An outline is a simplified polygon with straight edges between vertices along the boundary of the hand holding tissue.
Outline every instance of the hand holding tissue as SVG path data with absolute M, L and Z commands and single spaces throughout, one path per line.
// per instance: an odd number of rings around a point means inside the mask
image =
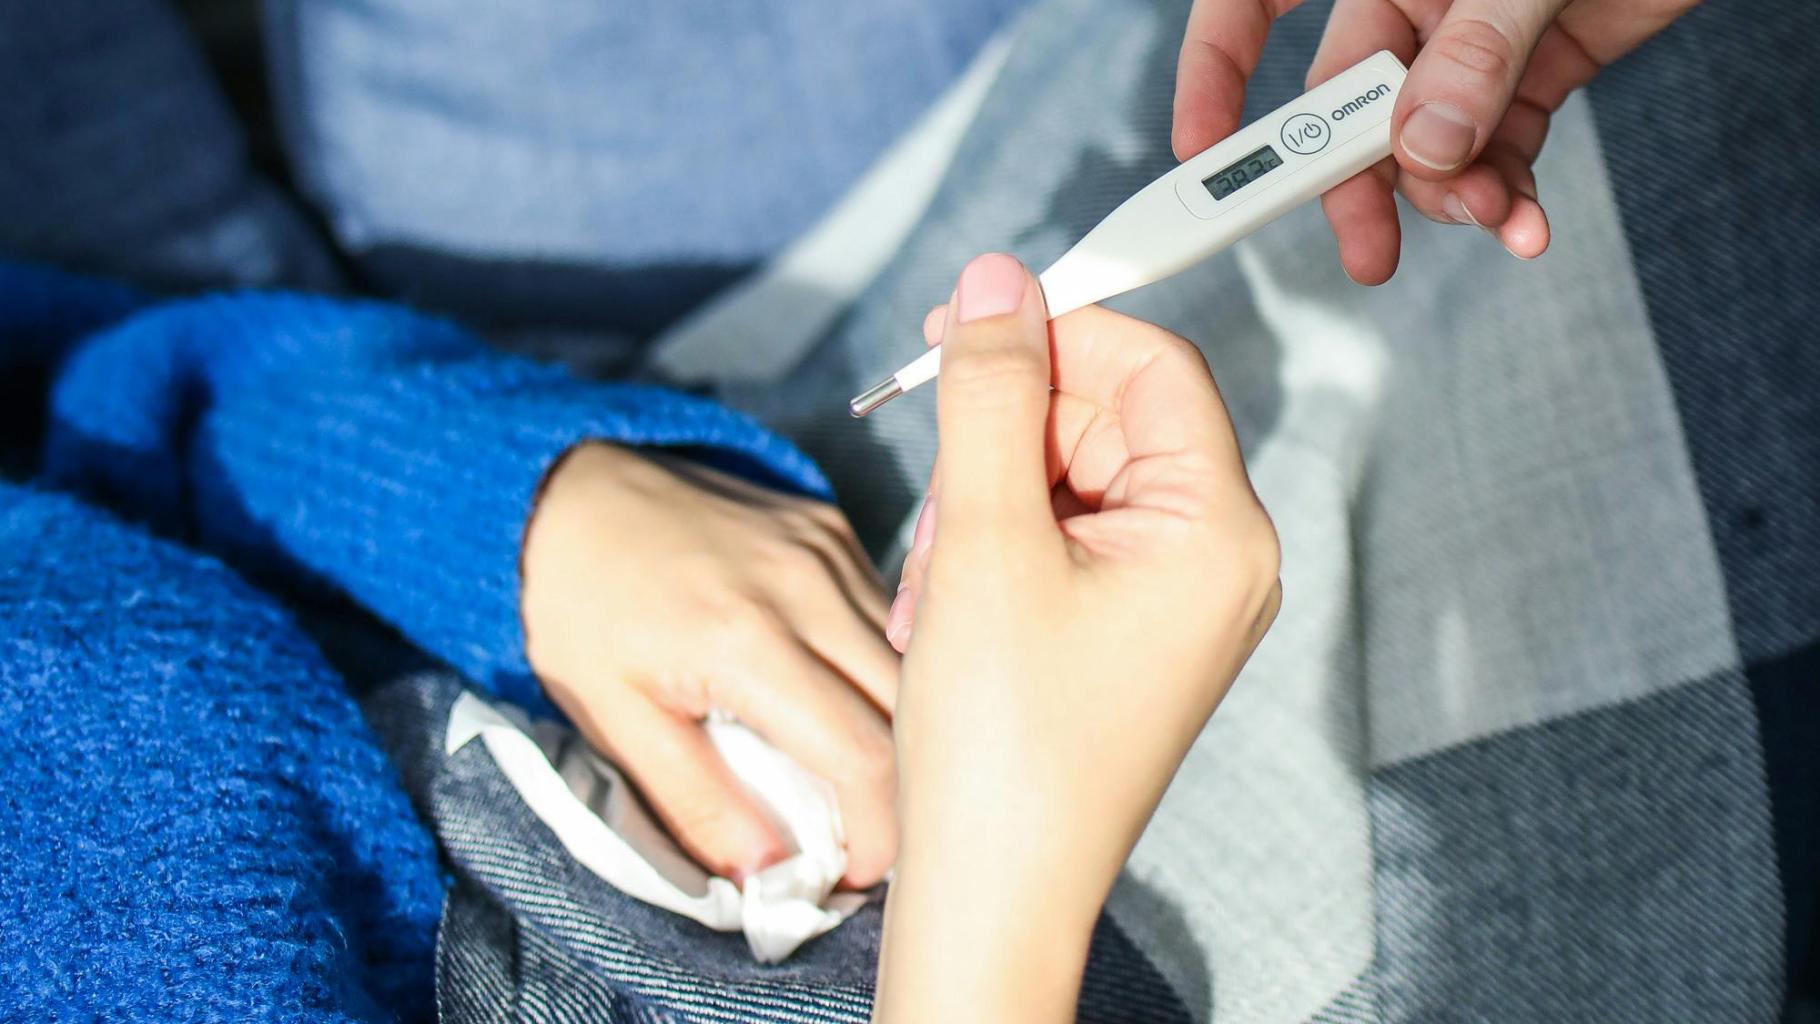
M 789 856 L 746 879 L 743 889 L 730 879 L 709 874 L 677 846 L 615 767 L 594 753 L 574 730 L 553 721 L 531 722 L 519 709 L 463 694 L 451 709 L 443 746 L 447 756 L 478 738 L 508 781 L 578 863 L 629 896 L 684 916 L 718 931 L 742 931 L 756 960 L 779 963 L 807 941 L 835 927 L 868 901 L 865 893 L 834 891 L 847 867 L 839 814 L 831 788 L 735 720 L 712 717 L 705 725 L 711 741 L 733 773 L 793 848 Z

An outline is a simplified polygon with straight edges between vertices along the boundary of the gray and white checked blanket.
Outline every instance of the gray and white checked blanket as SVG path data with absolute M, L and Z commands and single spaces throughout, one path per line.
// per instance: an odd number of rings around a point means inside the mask
M 1111 902 L 1111 914 L 1162 968 L 1200 1020 L 1774 1020 L 1790 969 L 1812 971 L 1820 727 L 1820 254 L 1819 9 L 1810 3 L 1711 3 L 1615 67 L 1557 115 L 1538 173 L 1556 236 L 1549 254 L 1525 265 L 1480 236 L 1406 217 L 1405 261 L 1393 283 L 1369 290 L 1345 281 L 1317 209 L 1306 208 L 1198 269 L 1112 303 L 1200 343 L 1233 409 L 1255 482 L 1284 539 L 1283 616 L 1186 762 Z M 1052 0 L 1033 10 L 921 227 L 844 321 L 778 386 L 734 395 L 822 458 L 859 523 L 892 563 L 934 453 L 933 401 L 919 394 L 855 425 L 830 399 L 855 392 L 921 350 L 914 326 L 970 254 L 1001 248 L 1043 267 L 1131 191 L 1166 169 L 1173 70 L 1186 1 Z M 1278 24 L 1250 95 L 1253 117 L 1297 94 L 1327 10 L 1311 2 Z
M 1812 941 L 1820 842 L 1820 430 L 1820 136 L 1808 106 L 1820 96 L 1820 7 L 1798 0 L 1743 5 L 1714 0 L 1608 73 L 1557 115 L 1538 173 L 1556 236 L 1547 256 L 1523 265 L 1483 237 L 1406 218 L 1405 263 L 1392 284 L 1365 290 L 1344 280 L 1317 209 L 1305 208 L 1201 268 L 1113 303 L 1200 343 L 1230 403 L 1258 489 L 1282 533 L 1286 602 L 1279 622 L 1183 767 L 1110 902 L 1110 915 L 1198 1021 L 1747 1021 L 1809 1019 L 1784 993 L 1818 988 Z M 933 403 L 925 392 L 855 424 L 842 401 L 921 350 L 915 326 L 971 254 L 1002 248 L 1042 267 L 1133 190 L 1166 168 L 1173 63 L 1188 0 L 1045 0 L 1027 19 L 929 211 L 885 270 L 790 375 L 724 392 L 821 458 L 874 553 L 894 565 L 934 453 Z M 739 1002 L 685 972 L 653 986 L 650 959 L 687 966 L 699 953 L 636 914 L 618 926 L 663 936 L 566 937 L 587 978 L 625 1019 L 861 1019 L 866 989 Z M 496 909 L 454 901 L 446 931 L 485 951 L 503 913 L 549 917 L 511 869 L 457 841 L 450 852 L 465 887 L 485 889 Z M 1317 1 L 1279 22 L 1251 93 L 1253 115 L 1296 94 L 1327 12 Z M 509 1015 L 505 991 L 565 935 L 533 926 L 514 961 L 475 959 L 444 1005 Z M 1174 1016 L 1121 945 L 1132 1020 Z M 862 959 L 877 918 L 864 914 L 818 943 Z M 544 1001 L 527 1016 L 574 1020 Z
M 579 864 L 531 810 L 478 742 L 445 756 L 442 727 L 463 684 L 447 671 L 406 670 L 367 695 L 363 708 L 382 733 L 419 810 L 435 829 L 439 845 L 455 874 L 437 938 L 436 989 L 441 1024 L 626 1022 L 739 1021 L 819 1022 L 864 1021 L 869 1014 L 882 915 L 877 901 L 778 965 L 759 964 L 739 934 L 717 932 L 620 892 Z M 1093 937 L 1078 1017 L 1089 1024 L 1184 1024 L 1191 1019 L 1186 1006 L 1149 960 L 1114 923 L 1104 917 Z M 363 673 L 377 660 L 361 654 Z

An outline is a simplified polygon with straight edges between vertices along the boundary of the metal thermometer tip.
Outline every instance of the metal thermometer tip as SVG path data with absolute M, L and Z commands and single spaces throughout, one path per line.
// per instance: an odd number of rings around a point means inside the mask
M 902 393 L 902 389 L 895 376 L 889 377 L 855 397 L 849 403 L 850 414 L 856 418 L 864 417 L 870 413 Z

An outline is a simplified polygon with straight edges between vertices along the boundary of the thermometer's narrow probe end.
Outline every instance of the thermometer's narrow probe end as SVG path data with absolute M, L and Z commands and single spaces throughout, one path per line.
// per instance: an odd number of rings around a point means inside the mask
M 849 409 L 852 416 L 856 418 L 864 417 L 886 403 L 902 394 L 903 390 L 895 376 L 889 377 L 855 397 L 849 402 Z

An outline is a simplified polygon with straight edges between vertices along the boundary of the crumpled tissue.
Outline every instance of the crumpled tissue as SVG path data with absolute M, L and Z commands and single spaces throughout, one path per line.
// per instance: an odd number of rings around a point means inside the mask
M 833 891 L 847 864 L 833 788 L 735 720 L 716 716 L 704 722 L 709 738 L 735 775 L 794 851 L 789 857 L 748 878 L 743 890 L 728 878 L 710 875 L 677 845 L 614 766 L 600 757 L 568 726 L 552 721 L 532 721 L 515 706 L 492 704 L 464 691 L 451 710 L 445 737 L 445 755 L 451 756 L 477 736 L 509 782 L 579 864 L 629 896 L 689 918 L 718 931 L 742 931 L 754 957 L 762 963 L 780 962 L 805 942 L 832 929 L 867 902 L 867 894 Z

